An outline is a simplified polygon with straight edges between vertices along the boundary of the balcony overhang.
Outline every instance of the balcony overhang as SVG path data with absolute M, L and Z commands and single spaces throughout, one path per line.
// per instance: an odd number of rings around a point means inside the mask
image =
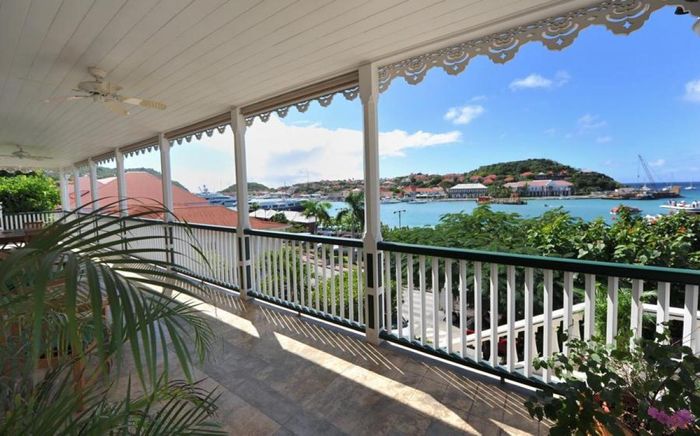
M 117 147 L 130 154 L 159 145 L 153 140 L 163 131 L 170 140 L 180 140 L 225 127 L 227 114 L 232 106 L 241 107 L 249 125 L 255 116 L 264 121 L 273 110 L 282 115 L 293 105 L 302 110 L 311 98 L 327 104 L 335 93 L 344 92 L 346 98 L 354 98 L 357 68 L 370 61 L 379 64 L 380 86 L 385 89 L 396 76 L 417 84 L 427 69 L 438 65 L 453 75 L 463 70 L 471 57 L 485 53 L 498 63 L 510 59 L 522 43 L 539 40 L 555 50 L 569 44 L 580 30 L 593 24 L 604 24 L 616 33 L 627 33 L 639 27 L 654 10 L 666 5 L 683 5 L 698 15 L 698 4 L 680 0 L 564 0 L 474 1 L 373 2 L 347 1 L 319 7 L 313 2 L 266 0 L 252 6 L 226 2 L 196 2 L 184 7 L 175 1 L 155 7 L 152 2 L 57 5 L 10 3 L 0 7 L 0 56 L 7 61 L 0 70 L 0 154 L 9 155 L 20 146 L 47 159 L 37 160 L 2 157 L 0 168 L 56 168 L 93 160 L 106 161 Z M 86 67 L 96 64 L 107 71 L 107 79 L 123 86 L 123 94 L 158 100 L 169 105 L 165 112 L 134 106 L 129 116 L 121 117 L 88 100 L 45 104 L 47 98 L 71 94 L 79 81 L 90 80 Z

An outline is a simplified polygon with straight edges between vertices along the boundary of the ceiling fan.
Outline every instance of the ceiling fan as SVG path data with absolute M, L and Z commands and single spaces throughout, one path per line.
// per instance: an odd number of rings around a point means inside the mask
M 118 94 L 122 90 L 122 86 L 105 80 L 107 73 L 103 70 L 97 67 L 88 67 L 88 73 L 93 76 L 95 80 L 80 82 L 74 91 L 85 94 L 66 96 L 61 96 L 49 98 L 44 102 L 59 102 L 84 99 L 91 99 L 96 102 L 101 102 L 109 109 L 118 115 L 125 116 L 129 114 L 128 110 L 120 104 L 122 103 L 154 109 L 165 110 L 167 106 L 162 102 L 134 97 L 129 97 Z
M 46 156 L 42 156 L 34 155 L 28 152 L 24 151 L 22 146 L 18 145 L 14 145 L 17 147 L 17 151 L 15 151 L 10 154 L 0 154 L 0 157 L 23 159 L 34 160 L 38 161 L 52 159 L 52 157 Z

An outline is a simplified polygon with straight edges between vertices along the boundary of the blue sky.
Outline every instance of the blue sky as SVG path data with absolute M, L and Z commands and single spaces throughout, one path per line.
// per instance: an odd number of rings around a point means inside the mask
M 637 182 L 638 167 L 637 154 L 644 156 L 661 182 L 700 180 L 700 37 L 691 31 L 692 16 L 675 16 L 671 7 L 654 14 L 646 26 L 629 36 L 616 36 L 600 26 L 585 29 L 573 45 L 560 52 L 551 52 L 538 43 L 526 44 L 511 62 L 497 66 L 485 57 L 476 57 L 462 74 L 453 77 L 438 69 L 431 70 L 419 85 L 409 85 L 399 78 L 379 98 L 381 176 L 386 177 L 418 172 L 442 173 L 467 171 L 483 164 L 543 156 L 580 168 L 604 172 L 623 182 Z M 306 113 L 299 114 L 293 108 L 285 119 L 272 118 L 266 125 L 257 120 L 247 133 L 249 179 L 277 186 L 312 179 L 362 177 L 361 110 L 359 99 L 349 103 L 339 94 L 327 109 L 314 102 Z M 173 175 L 192 190 L 205 183 L 212 189 L 221 189 L 234 181 L 230 131 L 210 139 L 176 146 L 173 152 Z M 127 166 L 158 166 L 157 154 L 128 159 Z

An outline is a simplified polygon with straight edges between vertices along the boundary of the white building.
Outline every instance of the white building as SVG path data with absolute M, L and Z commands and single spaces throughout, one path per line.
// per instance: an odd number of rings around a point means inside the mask
M 523 181 L 506 183 L 504 186 L 523 196 L 532 197 L 569 196 L 573 194 L 573 183 L 563 180 L 534 180 L 530 181 Z
M 450 198 L 474 198 L 486 195 L 487 191 L 487 187 L 480 183 L 466 183 L 462 184 L 458 184 L 448 189 L 448 194 Z

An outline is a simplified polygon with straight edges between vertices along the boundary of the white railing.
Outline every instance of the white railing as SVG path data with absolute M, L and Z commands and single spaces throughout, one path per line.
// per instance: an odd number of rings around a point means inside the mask
M 214 283 L 233 288 L 238 288 L 239 284 L 238 257 L 236 246 L 236 229 L 232 227 L 174 223 L 170 227 L 174 253 L 173 264 L 179 267 L 184 268 L 198 277 Z M 196 252 L 195 247 L 202 252 Z M 202 255 L 207 261 L 202 261 Z
M 668 326 L 674 338 L 699 353 L 700 347 L 698 300 L 700 275 L 698 271 L 430 247 L 380 242 L 383 290 L 382 337 L 514 378 L 550 382 L 553 374 L 533 369 L 533 359 L 567 351 L 567 340 L 573 338 L 589 340 L 595 336 L 611 344 L 621 327 L 629 327 L 636 338 Z M 364 328 L 366 317 L 365 269 L 362 241 L 300 234 L 247 230 L 250 246 L 250 280 L 253 296 L 360 330 Z M 113 216 L 100 216 L 96 222 L 104 240 L 117 246 L 127 235 L 131 241 L 129 248 L 145 251 L 135 254 L 145 261 L 166 262 L 201 279 L 234 289 L 240 285 L 235 229 L 230 227 L 175 223 L 129 218 L 121 220 Z M 13 227 L 40 220 L 48 222 L 59 217 L 58 213 L 5 215 Z
M 274 301 L 330 319 L 336 320 L 355 327 L 361 326 L 365 323 L 364 293 L 364 266 L 362 244 L 360 240 L 332 238 L 259 231 L 250 231 L 252 254 L 252 289 L 261 297 Z
M 61 211 L 45 211 L 41 212 L 31 212 L 9 213 L 2 213 L 2 230 L 13 230 L 24 229 L 33 226 L 41 226 L 50 224 L 61 218 L 65 214 Z
M 414 246 L 390 243 L 379 243 L 383 250 L 384 298 L 385 310 L 383 322 L 385 337 L 486 366 L 498 371 L 529 377 L 536 375 L 546 382 L 551 381 L 551 373 L 535 371 L 532 362 L 535 357 L 548 357 L 559 351 L 567 352 L 566 337 L 588 340 L 597 335 L 610 344 L 615 340 L 623 315 L 635 337 L 641 337 L 643 330 L 662 330 L 667 322 L 673 335 L 696 352 L 700 351 L 698 328 L 698 285 L 700 278 L 697 272 L 654 267 L 643 267 L 595 262 Z M 618 298 L 623 292 L 631 299 L 629 313 L 621 313 Z M 643 304 L 644 300 L 652 301 L 653 297 L 644 296 L 645 283 L 657 290 L 655 304 Z M 596 316 L 596 306 L 605 305 L 605 314 Z M 645 312 L 653 316 L 642 317 Z

